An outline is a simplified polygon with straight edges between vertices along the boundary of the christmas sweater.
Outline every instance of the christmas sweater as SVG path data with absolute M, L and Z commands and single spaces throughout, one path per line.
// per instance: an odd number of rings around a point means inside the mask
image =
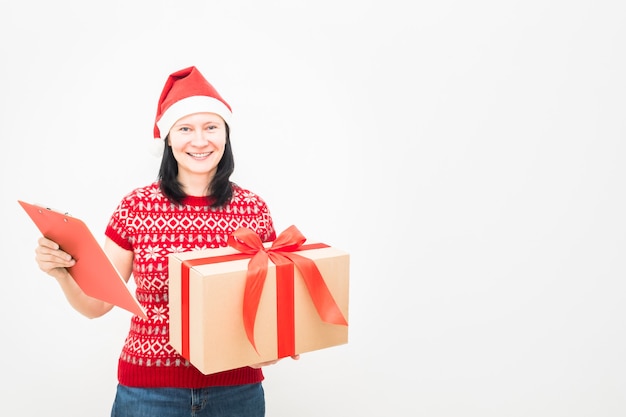
M 234 385 L 259 382 L 264 378 L 261 370 L 248 367 L 206 375 L 199 371 L 169 345 L 168 278 L 168 254 L 173 253 L 226 246 L 229 235 L 239 227 L 246 227 L 257 232 L 263 241 L 273 241 L 276 235 L 268 207 L 258 195 L 233 184 L 233 197 L 227 205 L 219 208 L 211 208 L 205 197 L 187 197 L 181 205 L 171 202 L 160 192 L 159 183 L 135 189 L 125 196 L 114 211 L 104 233 L 121 247 L 134 253 L 132 276 L 137 287 L 135 292 L 138 302 L 144 307 L 148 320 L 134 315 L 118 361 L 118 382 L 123 385 L 137 387 L 170 387 L 193 388 Z

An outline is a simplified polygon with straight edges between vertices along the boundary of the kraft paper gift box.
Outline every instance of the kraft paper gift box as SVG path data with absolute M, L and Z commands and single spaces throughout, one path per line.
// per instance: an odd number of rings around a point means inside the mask
M 263 244 L 255 233 L 248 229 L 238 229 L 229 239 L 229 247 L 169 254 L 169 289 L 170 345 L 204 374 L 209 374 L 348 343 L 349 253 L 322 243 L 304 243 L 305 239 L 293 225 L 279 235 L 275 242 Z

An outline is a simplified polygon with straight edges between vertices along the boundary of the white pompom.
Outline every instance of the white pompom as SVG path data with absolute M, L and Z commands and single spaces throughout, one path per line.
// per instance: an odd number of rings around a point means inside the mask
M 149 141 L 149 152 L 156 157 L 161 157 L 163 153 L 164 145 L 164 140 L 158 139 L 153 139 Z

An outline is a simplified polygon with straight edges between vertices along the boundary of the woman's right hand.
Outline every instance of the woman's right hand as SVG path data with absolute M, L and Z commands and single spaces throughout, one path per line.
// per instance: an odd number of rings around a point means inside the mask
M 35 259 L 39 267 L 42 271 L 55 278 L 60 279 L 67 276 L 68 273 L 66 268 L 72 267 L 76 262 L 71 255 L 61 250 L 57 243 L 44 237 L 40 237 L 38 240 L 38 245 L 35 251 L 36 255 Z
M 88 318 L 94 318 L 102 316 L 113 308 L 113 304 L 97 299 L 85 294 L 83 290 L 73 278 L 67 268 L 74 266 L 76 262 L 71 255 L 61 250 L 57 243 L 44 237 L 38 238 L 38 245 L 36 249 L 36 261 L 39 267 L 42 271 L 56 279 L 70 304 L 73 308 Z M 132 251 L 129 257 L 132 266 Z

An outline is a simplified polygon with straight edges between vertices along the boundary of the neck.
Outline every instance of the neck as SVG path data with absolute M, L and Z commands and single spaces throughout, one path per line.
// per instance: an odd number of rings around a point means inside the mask
M 180 175 L 180 172 L 177 180 L 181 183 L 186 194 L 190 196 L 206 196 L 210 195 L 209 183 L 211 183 L 213 176 L 196 176 Z

